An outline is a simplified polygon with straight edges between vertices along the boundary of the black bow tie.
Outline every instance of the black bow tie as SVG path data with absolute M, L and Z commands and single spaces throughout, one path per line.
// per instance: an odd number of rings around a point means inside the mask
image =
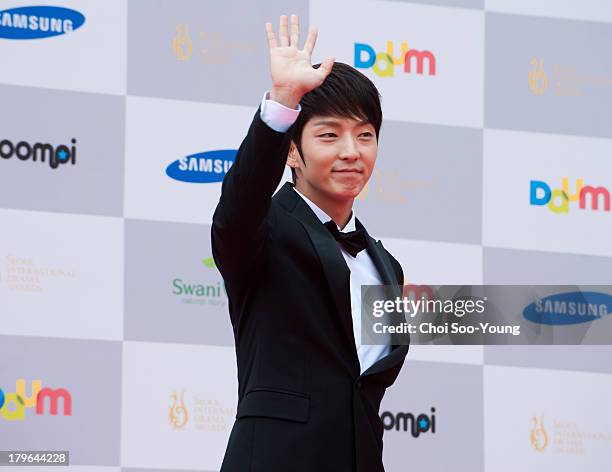
M 362 228 L 352 231 L 344 233 L 339 231 L 336 224 L 332 221 L 328 221 L 324 225 L 330 232 L 336 240 L 340 242 L 346 251 L 354 257 L 362 250 L 366 248 L 367 244 L 365 230 Z

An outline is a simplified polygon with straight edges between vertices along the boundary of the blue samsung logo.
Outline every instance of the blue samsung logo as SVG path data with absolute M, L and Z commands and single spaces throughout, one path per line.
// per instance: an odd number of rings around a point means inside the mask
M 612 313 L 612 296 L 606 293 L 594 292 L 581 292 L 577 291 L 551 295 L 537 300 L 524 309 L 523 315 L 526 319 L 535 323 L 551 325 L 564 325 L 575 324 L 593 321 Z
M 0 11 L 0 38 L 22 40 L 46 38 L 61 35 L 72 32 L 82 26 L 85 21 L 84 15 L 77 11 L 68 8 L 49 6 L 26 6 Z
M 166 170 L 166 174 L 173 179 L 184 182 L 197 183 L 210 183 L 223 181 L 226 174 L 235 161 L 237 150 L 214 150 L 190 155 L 179 159 L 171 163 Z

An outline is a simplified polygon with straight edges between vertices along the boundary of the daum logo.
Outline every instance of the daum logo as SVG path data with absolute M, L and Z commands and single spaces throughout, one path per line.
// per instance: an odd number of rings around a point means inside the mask
M 28 6 L 4 10 L 0 11 L 0 38 L 19 40 L 40 39 L 67 34 L 81 27 L 85 21 L 84 15 L 77 11 L 66 8 L 51 6 Z
M 237 150 L 215 150 L 189 155 L 179 159 L 171 163 L 166 169 L 166 174 L 173 179 L 184 182 L 195 183 L 206 183 L 221 182 L 232 165 L 235 161 Z
M 59 410 L 59 400 L 62 400 L 64 416 L 71 416 L 72 412 L 72 398 L 70 393 L 67 389 L 63 388 L 52 389 L 47 387 L 43 388 L 41 380 L 33 380 L 31 383 L 31 393 L 28 397 L 26 394 L 26 381 L 23 379 L 17 379 L 15 392 L 9 393 L 0 389 L 0 417 L 9 421 L 17 421 L 25 419 L 27 408 L 35 408 L 36 415 L 42 415 L 46 413 L 46 406 L 49 405 L 49 414 L 53 415 L 57 415 Z
M 575 190 L 570 193 L 569 183 L 569 179 L 565 176 L 562 180 L 561 188 L 553 188 L 544 181 L 534 180 L 530 180 L 530 204 L 534 206 L 542 206 L 546 205 L 551 212 L 564 214 L 569 213 L 570 207 L 570 203 L 577 202 L 580 209 L 589 209 L 610 212 L 610 192 L 606 187 L 600 186 L 584 185 L 583 179 L 576 179 L 575 184 Z
M 612 296 L 606 293 L 594 292 L 584 292 L 576 291 L 556 294 L 537 299 L 523 310 L 523 315 L 526 319 L 535 323 L 550 325 L 568 325 L 594 321 L 606 316 L 612 312 Z
M 533 448 L 538 452 L 543 452 L 548 445 L 548 435 L 546 430 L 544 426 L 543 418 L 541 416 L 540 418 L 533 416 L 531 422 L 532 420 L 532 426 L 530 432 L 530 441 Z
M 436 76 L 436 57 L 431 51 L 425 50 L 417 50 L 409 47 L 407 42 L 401 42 L 399 55 L 395 56 L 395 50 L 393 41 L 387 41 L 386 51 L 382 52 L 376 52 L 373 47 L 368 44 L 362 43 L 355 43 L 354 48 L 354 64 L 355 68 L 372 68 L 373 72 L 381 77 L 394 77 L 396 66 L 400 66 L 405 74 L 416 74 L 421 75 L 426 74 L 432 76 Z
M 388 411 L 383 412 L 380 416 L 385 430 L 390 430 L 394 429 L 398 431 L 410 432 L 413 437 L 417 438 L 421 434 L 429 432 L 435 435 L 435 408 L 432 407 L 430 416 L 423 413 L 415 416 L 413 413 L 402 412 L 395 414 Z
M 74 165 L 76 164 L 77 151 L 76 146 L 77 141 L 73 138 L 71 141 L 71 146 L 63 145 L 54 146 L 48 143 L 30 143 L 26 141 L 13 142 L 13 141 L 6 139 L 0 141 L 0 160 L 8 160 L 13 158 L 24 162 L 28 161 L 46 163 L 53 169 L 57 169 L 61 165 L 69 164 Z

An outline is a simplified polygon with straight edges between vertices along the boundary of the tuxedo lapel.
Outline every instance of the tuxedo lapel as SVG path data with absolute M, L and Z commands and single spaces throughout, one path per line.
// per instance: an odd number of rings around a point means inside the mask
M 306 203 L 293 189 L 291 183 L 287 182 L 277 193 L 280 203 L 295 216 L 305 229 L 320 260 L 339 318 L 346 341 L 355 354 L 354 358 L 357 362 L 357 372 L 358 370 L 358 361 L 352 323 L 350 292 L 350 271 L 338 247 L 338 243 Z
M 275 197 L 284 208 L 295 216 L 307 232 L 321 263 L 339 318 L 342 329 L 348 344 L 354 353 L 355 364 L 354 368 L 359 372 L 359 366 L 353 329 L 350 293 L 350 271 L 335 239 L 307 204 L 293 189 L 293 184 L 286 182 L 277 193 Z M 393 267 L 380 241 L 375 241 L 366 231 L 367 251 L 379 273 L 384 284 L 393 286 L 393 297 L 401 296 L 401 288 L 398 284 Z M 365 371 L 361 376 L 370 375 L 392 367 L 403 359 L 408 350 L 408 346 L 392 345 L 391 353 L 378 361 Z M 355 221 L 357 229 L 364 228 L 361 222 L 356 217 Z
M 363 225 L 358 218 L 355 218 L 356 229 L 365 229 L 367 245 L 366 249 L 378 271 L 384 284 L 387 285 L 397 285 L 397 280 L 390 261 L 385 251 L 384 250 L 380 241 L 376 241 L 368 234 Z
M 402 297 L 402 284 L 398 284 L 396 275 L 390 260 L 380 240 L 375 240 L 369 235 L 360 221 L 356 217 L 356 229 L 363 228 L 366 232 L 367 250 L 382 279 L 384 285 L 391 286 L 392 298 Z M 360 377 L 377 373 L 392 367 L 403 360 L 408 351 L 409 345 L 392 344 L 391 348 L 391 352 L 386 356 L 380 359 L 367 369 Z

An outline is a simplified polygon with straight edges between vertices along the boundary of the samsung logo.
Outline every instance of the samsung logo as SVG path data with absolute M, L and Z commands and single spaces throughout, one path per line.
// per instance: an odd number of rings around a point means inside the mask
M 74 31 L 83 25 L 85 21 L 84 15 L 77 11 L 68 8 L 49 6 L 30 6 L 26 7 L 21 7 L 0 11 L 0 38 L 22 40 L 46 38 L 65 34 Z
M 551 295 L 537 300 L 524 309 L 523 315 L 526 319 L 535 323 L 551 325 L 562 325 L 575 324 L 593 321 L 608 315 L 612 310 L 612 296 L 606 293 L 594 292 L 581 292 L 577 291 Z
M 222 182 L 226 174 L 233 164 L 238 150 L 213 150 L 186 156 L 171 163 L 166 170 L 166 174 L 173 179 L 184 182 L 197 183 L 205 183 Z

